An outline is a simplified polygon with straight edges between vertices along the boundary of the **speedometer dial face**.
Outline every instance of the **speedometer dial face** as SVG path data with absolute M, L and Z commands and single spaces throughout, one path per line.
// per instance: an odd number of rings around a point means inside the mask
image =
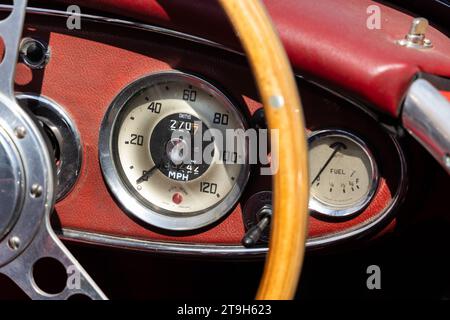
M 309 138 L 310 158 L 310 177 L 311 189 L 310 208 L 316 214 L 327 217 L 347 217 L 360 212 L 370 201 L 375 193 L 377 186 L 378 176 L 376 163 L 370 151 L 362 140 L 348 132 L 340 130 L 325 130 L 313 133 Z
M 145 222 L 161 228 L 172 230 L 191 230 L 211 224 L 229 211 L 237 201 L 248 179 L 249 169 L 247 161 L 247 148 L 245 144 L 230 144 L 226 142 L 227 131 L 245 130 L 244 119 L 222 92 L 198 77 L 176 72 L 167 72 L 148 76 L 135 82 L 126 88 L 114 101 L 104 119 L 100 136 L 100 156 L 105 179 L 113 193 L 126 211 Z

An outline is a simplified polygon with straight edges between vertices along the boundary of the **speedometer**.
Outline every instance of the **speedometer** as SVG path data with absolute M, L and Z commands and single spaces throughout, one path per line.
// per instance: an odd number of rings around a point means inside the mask
M 191 230 L 203 227 L 214 222 L 230 211 L 239 198 L 248 179 L 247 147 L 245 143 L 230 143 L 226 137 L 234 137 L 230 133 L 246 130 L 244 118 L 237 109 L 223 93 L 206 81 L 195 76 L 177 72 L 165 72 L 147 76 L 136 81 L 124 89 L 115 99 L 108 110 L 103 121 L 100 136 L 100 160 L 105 179 L 111 191 L 125 211 L 144 222 L 160 228 L 171 230 Z

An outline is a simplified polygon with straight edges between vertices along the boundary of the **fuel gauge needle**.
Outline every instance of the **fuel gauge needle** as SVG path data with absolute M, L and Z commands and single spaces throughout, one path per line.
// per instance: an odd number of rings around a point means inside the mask
M 320 170 L 311 183 L 312 186 L 315 182 L 320 176 L 329 164 L 336 154 L 341 148 L 346 148 L 344 144 L 338 142 L 334 144 L 330 146 L 330 147 L 334 149 L 333 153 L 331 155 Z

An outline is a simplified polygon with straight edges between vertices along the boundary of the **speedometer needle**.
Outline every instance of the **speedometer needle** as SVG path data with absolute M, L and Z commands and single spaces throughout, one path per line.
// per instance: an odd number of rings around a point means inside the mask
M 315 184 L 314 183 L 320 176 L 329 164 L 336 154 L 341 148 L 345 148 L 345 145 L 341 143 L 338 142 L 333 144 L 330 147 L 334 149 L 333 153 L 331 155 L 323 166 L 313 180 L 312 179 L 311 185 Z
M 152 168 L 147 171 L 145 171 L 145 172 L 141 177 L 136 180 L 136 183 L 139 184 L 147 180 L 158 166 L 156 165 L 155 164 Z

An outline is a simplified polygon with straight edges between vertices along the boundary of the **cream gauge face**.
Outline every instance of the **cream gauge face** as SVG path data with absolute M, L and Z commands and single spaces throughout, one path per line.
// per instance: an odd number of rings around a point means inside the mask
M 105 117 L 100 136 L 101 144 L 100 156 L 105 179 L 114 195 L 127 212 L 156 227 L 172 230 L 190 230 L 202 227 L 212 223 L 227 213 L 235 205 L 245 186 L 249 173 L 247 158 L 247 146 L 237 144 L 232 147 L 226 143 L 227 130 L 246 130 L 243 117 L 224 94 L 210 84 L 197 77 L 177 72 L 170 72 L 151 75 L 137 81 L 129 86 L 116 98 Z
M 378 184 L 378 175 L 376 163 L 371 153 L 363 141 L 352 134 L 341 130 L 325 130 L 312 133 L 309 139 L 310 181 L 311 185 L 310 198 L 310 208 L 314 213 L 327 217 L 347 217 L 359 213 L 367 206 L 374 195 Z

